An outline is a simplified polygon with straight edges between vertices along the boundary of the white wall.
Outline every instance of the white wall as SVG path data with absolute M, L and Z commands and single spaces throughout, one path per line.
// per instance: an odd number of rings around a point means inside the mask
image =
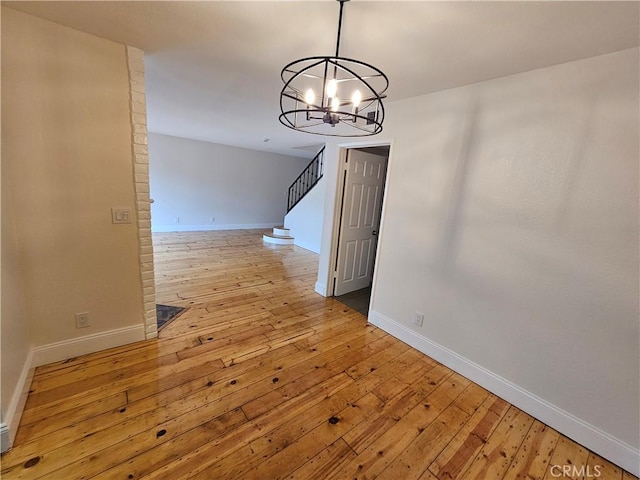
M 150 133 L 149 140 L 151 197 L 155 200 L 152 206 L 152 231 L 173 231 L 210 230 L 231 228 L 257 228 L 282 224 L 286 210 L 287 189 L 308 163 L 308 159 L 251 150 L 165 135 Z
M 2 335 L 2 418 L 11 425 L 21 414 L 7 415 L 9 408 L 28 386 L 30 363 L 25 355 L 27 346 L 34 347 L 34 363 L 56 360 L 87 352 L 86 348 L 110 346 L 144 338 L 142 294 L 136 223 L 117 225 L 111 224 L 111 207 L 129 207 L 135 213 L 135 205 L 127 61 L 124 46 L 53 23 L 2 7 Z M 77 330 L 74 315 L 78 312 L 89 312 L 91 327 Z
M 632 49 L 388 104 L 384 136 L 393 140 L 370 320 L 487 387 L 621 466 L 638 474 L 640 386 L 638 304 L 638 200 L 639 118 L 638 49 Z M 327 208 L 317 290 L 328 284 L 332 217 L 334 212 L 337 148 L 327 145 Z M 424 326 L 416 328 L 411 320 L 415 310 L 425 313 Z
M 291 234 L 294 238 L 294 244 L 301 247 L 316 253 L 320 253 L 323 224 L 326 180 L 323 176 L 318 182 L 285 217 L 284 226 L 290 229 Z

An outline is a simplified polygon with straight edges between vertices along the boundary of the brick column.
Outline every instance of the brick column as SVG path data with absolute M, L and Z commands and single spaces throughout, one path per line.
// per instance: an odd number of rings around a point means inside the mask
M 147 140 L 147 124 L 143 52 L 139 49 L 127 46 L 126 49 L 129 74 L 130 108 L 131 118 L 134 179 L 134 187 L 136 199 L 136 211 L 141 279 L 143 295 L 145 329 L 145 335 L 147 339 L 157 337 L 157 329 L 153 250 L 151 231 L 151 223 L 149 177 L 149 164 Z

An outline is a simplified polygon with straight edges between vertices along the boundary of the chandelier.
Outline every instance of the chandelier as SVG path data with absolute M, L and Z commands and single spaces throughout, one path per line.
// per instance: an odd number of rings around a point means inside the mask
M 382 102 L 389 83 L 385 74 L 376 67 L 361 61 L 339 56 L 342 21 L 344 3 L 350 0 L 338 0 L 340 4 L 340 8 L 335 55 L 307 57 L 289 63 L 282 70 L 281 75 L 284 85 L 280 95 L 281 112 L 279 119 L 282 124 L 295 130 L 321 135 L 347 137 L 368 136 L 381 133 L 384 116 L 384 107 Z

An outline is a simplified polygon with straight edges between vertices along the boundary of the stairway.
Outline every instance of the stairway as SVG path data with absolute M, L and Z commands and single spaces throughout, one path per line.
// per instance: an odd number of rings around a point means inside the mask
M 302 199 L 318 182 L 323 177 L 324 155 L 325 146 L 323 146 L 303 171 L 290 186 L 287 192 L 287 213 L 289 213 Z M 290 230 L 283 226 L 273 227 L 273 233 L 263 235 L 263 243 L 271 245 L 294 245 L 294 239 L 290 234 Z
M 294 238 L 290 236 L 290 231 L 288 228 L 280 227 L 274 227 L 272 234 L 263 234 L 263 242 L 275 245 L 294 245 Z

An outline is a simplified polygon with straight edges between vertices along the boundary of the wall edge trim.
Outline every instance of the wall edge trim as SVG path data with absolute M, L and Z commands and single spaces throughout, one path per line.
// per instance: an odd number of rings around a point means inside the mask
M 110 348 L 116 347 L 139 341 L 145 340 L 145 326 L 141 324 L 135 325 L 92 334 L 77 338 L 65 340 L 33 348 L 33 367 L 39 366 Z
M 259 229 L 272 228 L 281 225 L 282 221 L 278 223 L 263 223 L 241 224 L 231 224 L 209 225 L 152 225 L 152 233 L 184 232 L 199 231 L 237 230 L 242 229 Z
M 13 445 L 20 421 L 26 402 L 34 372 L 33 358 L 34 354 L 33 349 L 30 349 L 25 360 L 21 373 L 7 409 L 5 422 L 0 425 L 1 449 L 3 452 L 11 448 Z
M 327 297 L 327 287 L 324 283 L 316 282 L 314 287 L 314 291 L 324 297 Z
M 5 423 L 0 423 L 0 452 L 4 453 L 10 449 L 12 445 L 10 438 L 8 425 Z
M 479 365 L 449 349 L 415 332 L 406 326 L 372 309 L 369 314 L 369 322 L 483 387 L 514 405 L 527 413 L 636 476 L 640 475 L 640 451 L 596 427 Z

